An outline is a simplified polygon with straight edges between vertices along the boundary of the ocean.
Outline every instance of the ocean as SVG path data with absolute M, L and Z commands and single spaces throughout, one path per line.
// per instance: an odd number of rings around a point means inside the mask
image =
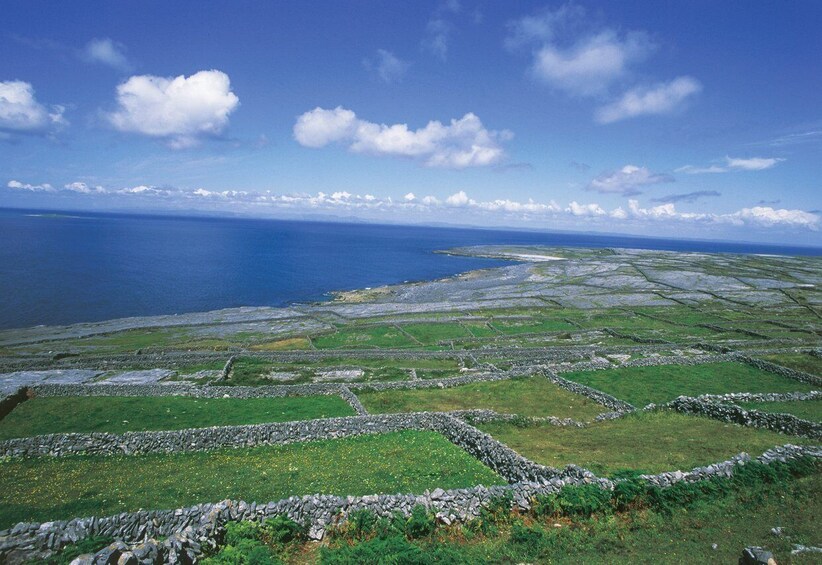
M 328 299 L 329 292 L 444 277 L 474 269 L 508 264 L 497 260 L 448 256 L 432 252 L 458 246 L 489 244 L 539 244 L 584 247 L 626 247 L 667 250 L 822 255 L 821 249 L 715 242 L 656 239 L 621 236 L 363 224 L 245 219 L 179 217 L 68 212 L 54 213 L 19 210 L 0 210 L 0 329 L 88 322 L 124 317 L 193 312 L 240 306 L 276 306 Z

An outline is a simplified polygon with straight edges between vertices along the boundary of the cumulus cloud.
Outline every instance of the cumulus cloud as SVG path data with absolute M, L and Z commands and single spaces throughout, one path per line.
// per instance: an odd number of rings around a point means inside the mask
M 735 213 L 726 216 L 735 223 L 739 222 L 745 224 L 754 223 L 769 227 L 776 225 L 786 225 L 798 227 L 806 227 L 814 230 L 818 230 L 820 221 L 820 217 L 813 213 L 800 210 L 775 209 L 771 207 L 764 207 L 759 206 L 751 208 L 745 208 Z
M 575 201 L 571 201 L 565 211 L 575 216 L 602 216 L 607 214 L 605 210 L 596 203 L 584 204 L 580 204 Z
M 639 116 L 669 114 L 682 108 L 686 101 L 702 90 L 702 86 L 695 78 L 684 76 L 665 83 L 660 83 L 650 87 L 639 87 L 628 90 L 621 98 L 612 103 L 599 108 L 596 113 L 596 119 L 599 123 L 606 124 Z
M 363 61 L 364 66 L 369 70 L 374 72 L 381 81 L 388 84 L 398 82 L 403 78 L 409 66 L 407 62 L 401 60 L 390 51 L 382 49 L 378 49 L 374 59 L 367 59 Z
M 744 158 L 734 158 L 726 156 L 724 165 L 714 164 L 704 167 L 699 167 L 688 165 L 676 169 L 675 172 L 679 172 L 689 174 L 709 174 L 724 173 L 736 171 L 757 171 L 769 169 L 775 166 L 786 159 L 782 158 L 764 158 L 760 157 Z
M 423 128 L 412 130 L 405 124 L 378 124 L 357 118 L 353 111 L 340 107 L 331 110 L 318 107 L 299 116 L 294 127 L 294 138 L 303 146 L 317 148 L 336 142 L 346 144 L 351 152 L 412 158 L 421 161 L 425 166 L 460 169 L 470 167 L 493 165 L 500 162 L 506 156 L 501 143 L 508 140 L 513 136 L 509 131 L 492 131 L 485 128 L 477 116 L 470 112 L 446 125 L 438 121 L 431 121 Z
M 84 182 L 74 182 L 64 185 L 64 189 L 72 192 L 76 192 L 82 194 L 103 194 L 107 193 L 107 190 L 101 186 L 91 186 Z
M 602 193 L 615 193 L 627 196 L 641 194 L 640 188 L 651 185 L 674 182 L 674 178 L 666 174 L 654 173 L 645 167 L 640 167 L 633 165 L 626 165 L 620 169 L 603 174 L 593 179 L 586 189 Z
M 692 203 L 695 202 L 701 198 L 710 197 L 717 197 L 722 195 L 718 191 L 712 190 L 702 190 L 688 193 L 678 194 L 674 194 L 652 199 L 653 202 L 671 203 L 680 202 Z
M 82 50 L 82 56 L 85 61 L 92 63 L 100 63 L 120 71 L 127 72 L 133 68 L 126 55 L 126 49 L 124 45 L 107 38 L 97 38 L 90 41 Z
M 203 137 L 220 135 L 229 124 L 229 116 L 239 104 L 239 98 L 232 92 L 228 75 L 218 70 L 199 71 L 191 76 L 163 77 L 148 75 L 133 76 L 117 87 L 117 109 L 107 115 L 108 122 L 119 131 L 134 133 L 165 140 L 172 148 L 184 148 L 198 144 Z
M 10 180 L 7 184 L 7 188 L 14 190 L 33 192 L 54 192 L 55 190 L 52 185 L 47 183 L 41 184 L 35 184 L 25 183 L 15 180 Z
M 15 133 L 44 134 L 66 125 L 67 122 L 63 116 L 66 107 L 55 105 L 47 108 L 36 100 L 33 87 L 30 83 L 19 81 L 5 81 L 0 83 L 0 131 Z

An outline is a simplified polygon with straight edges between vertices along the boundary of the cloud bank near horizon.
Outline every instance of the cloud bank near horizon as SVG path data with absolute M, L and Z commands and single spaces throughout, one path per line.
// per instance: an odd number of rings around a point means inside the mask
M 779 227 L 818 231 L 822 220 L 818 214 L 796 209 L 780 209 L 760 205 L 743 208 L 731 213 L 702 212 L 698 213 L 678 211 L 673 202 L 650 207 L 642 207 L 637 200 L 630 199 L 627 206 L 607 210 L 596 203 L 580 203 L 573 199 L 565 207 L 552 200 L 542 204 L 531 199 L 523 202 L 508 199 L 474 200 L 462 189 L 445 198 L 438 198 L 431 195 L 420 197 L 410 192 L 400 198 L 383 198 L 368 194 L 355 194 L 345 191 L 311 194 L 304 193 L 282 194 L 231 190 L 213 191 L 202 188 L 191 190 L 143 185 L 114 189 L 78 181 L 57 188 L 49 184 L 33 184 L 11 179 L 6 186 L 8 190 L 25 193 L 60 193 L 86 196 L 152 199 L 188 206 L 204 204 L 216 209 L 266 212 L 287 211 L 309 213 L 349 213 L 366 212 L 395 213 L 401 218 L 407 219 L 410 212 L 425 220 L 425 215 L 460 212 L 461 218 L 467 214 L 476 218 L 489 217 L 502 221 L 533 223 L 558 219 L 588 221 L 605 221 L 617 228 L 621 223 L 676 222 L 697 225 L 747 226 L 765 228 Z

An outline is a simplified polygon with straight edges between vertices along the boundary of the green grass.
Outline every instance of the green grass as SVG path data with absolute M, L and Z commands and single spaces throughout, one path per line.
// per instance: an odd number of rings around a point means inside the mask
M 822 359 L 808 354 L 798 353 L 792 354 L 777 354 L 760 356 L 762 359 L 786 367 L 812 374 L 822 376 Z
M 822 422 L 822 400 L 807 400 L 803 401 L 757 402 L 743 402 L 737 403 L 743 408 L 775 413 L 784 413 L 791 414 L 799 418 L 817 422 Z
M 394 326 L 378 326 L 365 328 L 344 328 L 332 334 L 321 335 L 313 339 L 314 346 L 320 349 L 353 349 L 385 347 L 390 348 L 420 346 Z
M 585 397 L 571 393 L 551 383 L 542 376 L 491 382 L 478 383 L 443 389 L 393 390 L 374 392 L 362 392 L 357 395 L 370 413 L 389 413 L 427 411 L 445 411 L 484 408 L 503 413 L 514 413 L 526 416 L 545 416 L 568 417 L 580 420 L 589 420 L 607 409 Z
M 576 330 L 575 326 L 561 319 L 532 319 L 516 320 L 496 319 L 491 322 L 492 327 L 504 334 L 510 335 L 514 335 L 522 333 L 541 333 L 567 331 L 572 331 Z
M 425 345 L 432 345 L 442 341 L 471 337 L 471 333 L 459 323 L 421 323 L 417 324 L 402 324 L 401 329 Z
M 102 516 L 141 509 L 169 509 L 228 498 L 264 502 L 296 495 L 319 493 L 346 495 L 407 492 L 418 493 L 438 487 L 446 489 L 485 484 L 504 484 L 502 478 L 435 432 L 401 432 L 279 446 L 220 450 L 194 453 L 121 456 L 76 456 L 60 458 L 0 459 L 0 529 L 21 521 L 42 521 L 92 515 Z
M 538 425 L 523 428 L 509 423 L 488 423 L 477 426 L 522 455 L 539 463 L 556 467 L 575 464 L 585 467 L 599 474 L 608 474 L 625 469 L 633 469 L 653 473 L 676 470 L 685 470 L 723 460 L 743 451 L 756 456 L 772 447 L 789 443 L 803 443 L 801 439 L 761 429 L 748 428 L 702 417 L 688 416 L 666 411 L 633 414 L 620 419 L 592 424 L 585 428 L 578 428 Z
M 119 433 L 131 431 L 161 430 L 313 419 L 317 418 L 355 415 L 353 408 L 337 395 L 300 397 L 235 399 L 231 398 L 150 397 L 53 397 L 35 398 L 19 405 L 0 422 L 0 439 L 55 433 L 82 432 L 103 432 Z
M 285 548 L 300 556 L 299 562 L 331 564 L 355 563 L 469 563 L 473 564 L 548 563 L 566 564 L 593 563 L 737 563 L 744 547 L 754 545 L 764 547 L 773 552 L 778 563 L 820 563 L 819 554 L 791 555 L 792 544 L 819 545 L 819 522 L 822 518 L 822 474 L 818 473 L 785 481 L 747 486 L 735 484 L 714 495 L 701 497 L 692 503 L 668 512 L 653 510 L 637 510 L 591 517 L 535 517 L 529 514 L 501 516 L 493 524 L 488 520 L 465 526 L 439 527 L 433 535 L 410 540 L 400 535 L 379 536 L 360 541 L 345 539 L 332 541 L 330 546 Z M 774 526 L 781 526 L 786 534 L 778 537 L 769 533 Z
M 665 403 L 681 395 L 696 396 L 703 394 L 721 394 L 733 392 L 789 392 L 814 390 L 810 385 L 763 371 L 745 364 L 728 362 L 690 366 L 662 366 L 622 368 L 598 371 L 563 373 L 564 378 L 590 386 L 619 398 L 639 407 L 652 403 Z

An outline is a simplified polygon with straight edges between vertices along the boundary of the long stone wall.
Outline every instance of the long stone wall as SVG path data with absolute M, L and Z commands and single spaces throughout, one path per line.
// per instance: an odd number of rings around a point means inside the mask
M 735 358 L 740 361 L 757 368 L 789 378 L 816 386 L 822 387 L 822 377 L 789 368 L 764 360 L 742 354 L 736 354 Z
M 92 517 L 42 523 L 21 523 L 8 530 L 0 531 L 0 558 L 7 560 L 35 556 L 43 557 L 67 544 L 92 536 L 110 536 L 129 543 L 117 551 L 145 550 L 145 544 L 154 545 L 162 559 L 172 553 L 177 556 L 186 551 L 189 559 L 198 555 L 204 547 L 214 547 L 227 522 L 244 520 L 261 521 L 279 515 L 285 515 L 298 522 L 309 526 L 309 537 L 321 540 L 328 527 L 344 522 L 351 513 L 367 509 L 379 516 L 391 516 L 394 512 L 408 517 L 414 506 L 421 505 L 436 515 L 439 521 L 445 524 L 472 519 L 492 500 L 510 495 L 513 507 L 528 509 L 536 496 L 558 492 L 563 486 L 594 482 L 604 489 L 613 489 L 613 482 L 572 467 L 548 480 L 536 482 L 525 481 L 503 486 L 486 487 L 479 485 L 471 488 L 446 490 L 437 489 L 419 494 L 372 495 L 359 497 L 324 495 L 297 496 L 273 502 L 261 503 L 228 500 L 172 510 L 144 510 L 104 517 Z M 716 476 L 731 476 L 736 467 L 752 460 L 747 454 L 741 454 L 726 461 L 684 472 L 679 471 L 644 476 L 650 483 L 664 487 L 683 481 L 693 482 Z M 756 459 L 765 464 L 806 456 L 822 458 L 822 450 L 818 447 L 801 447 L 788 444 L 768 451 Z M 150 541 L 165 537 L 169 543 Z
M 695 398 L 682 396 L 664 405 L 681 413 L 702 415 L 715 419 L 747 426 L 768 429 L 776 432 L 815 439 L 822 438 L 822 424 L 801 419 L 790 414 L 772 413 L 762 411 L 745 409 L 735 405 L 718 403 Z

